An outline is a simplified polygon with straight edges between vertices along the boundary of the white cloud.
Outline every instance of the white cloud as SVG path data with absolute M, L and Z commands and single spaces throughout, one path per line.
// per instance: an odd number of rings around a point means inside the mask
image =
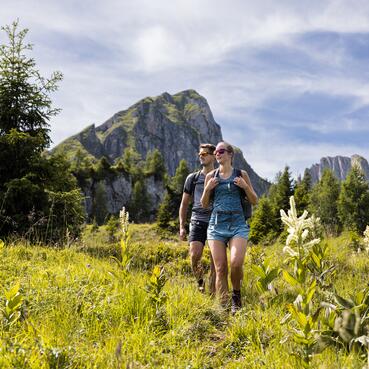
M 231 123 L 223 126 L 222 121 L 252 124 L 260 130 L 260 137 L 253 142 L 240 145 L 249 161 L 257 172 L 270 178 L 287 163 L 285 157 L 296 171 L 325 155 L 360 153 L 358 148 L 318 143 L 312 148 L 297 141 L 287 142 L 284 136 L 271 137 L 272 122 L 258 120 L 253 113 L 276 97 L 293 98 L 304 93 L 318 93 L 352 99 L 352 111 L 369 103 L 369 79 L 350 69 L 350 57 L 341 43 L 324 46 L 305 43 L 300 36 L 310 32 L 337 32 L 356 33 L 369 32 L 369 4 L 366 0 L 344 1 L 289 1 L 193 0 L 154 1 L 150 0 L 110 0 L 103 2 L 91 1 L 21 0 L 7 1 L 1 0 L 0 24 L 8 24 L 19 16 L 22 27 L 30 27 L 29 40 L 35 44 L 34 51 L 39 66 L 45 75 L 54 70 L 61 70 L 66 76 L 54 98 L 56 106 L 63 108 L 63 112 L 52 121 L 52 138 L 57 143 L 92 123 L 100 124 L 116 112 L 126 108 L 141 98 L 166 92 L 174 93 L 187 88 L 195 88 L 207 98 L 215 118 L 222 125 L 224 137 L 231 141 L 237 137 Z M 297 53 L 322 68 L 312 71 L 302 66 L 293 70 L 273 67 L 278 60 L 260 60 L 259 51 L 282 47 Z M 302 129 L 306 127 L 324 133 L 331 132 L 337 122 L 329 119 L 324 121 L 295 122 Z M 342 130 L 357 131 L 359 123 L 348 118 L 340 126 Z

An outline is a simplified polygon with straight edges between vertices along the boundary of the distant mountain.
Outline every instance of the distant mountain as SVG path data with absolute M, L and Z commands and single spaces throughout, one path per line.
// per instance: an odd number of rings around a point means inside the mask
M 308 170 L 311 175 L 313 184 L 319 181 L 325 168 L 329 168 L 335 175 L 340 181 L 346 179 L 348 173 L 354 165 L 359 166 L 364 174 L 367 180 L 369 180 L 369 166 L 368 161 L 364 158 L 358 155 L 354 155 L 350 157 L 339 156 L 331 157 L 325 157 L 321 158 L 320 163 L 312 165 Z

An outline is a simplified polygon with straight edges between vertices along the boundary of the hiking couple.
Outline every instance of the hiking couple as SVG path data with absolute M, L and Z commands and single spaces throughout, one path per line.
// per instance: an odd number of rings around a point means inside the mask
M 190 255 L 193 272 L 198 282 L 199 290 L 204 291 L 204 282 L 201 261 L 204 246 L 207 238 L 211 253 L 210 284 L 209 288 L 212 294 L 217 293 L 223 306 L 228 306 L 228 275 L 227 244 L 230 250 L 230 261 L 232 292 L 231 310 L 233 314 L 242 307 L 241 298 L 241 283 L 243 276 L 243 267 L 249 231 L 249 226 L 245 220 L 250 214 L 251 205 L 257 204 L 257 197 L 247 173 L 232 167 L 234 152 L 233 146 L 225 142 L 219 142 L 216 147 L 210 144 L 200 144 L 199 159 L 202 167 L 201 171 L 190 174 L 185 182 L 179 213 L 180 229 L 180 237 L 183 241 L 186 236 L 185 224 L 187 212 L 191 199 L 193 203 L 189 235 L 188 239 L 190 246 Z M 215 159 L 220 166 L 214 170 Z

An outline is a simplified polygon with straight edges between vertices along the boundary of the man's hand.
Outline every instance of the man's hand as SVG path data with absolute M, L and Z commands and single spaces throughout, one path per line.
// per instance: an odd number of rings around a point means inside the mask
M 184 227 L 180 227 L 179 233 L 179 237 L 181 241 L 185 241 L 186 239 L 186 235 L 187 233 L 185 228 Z

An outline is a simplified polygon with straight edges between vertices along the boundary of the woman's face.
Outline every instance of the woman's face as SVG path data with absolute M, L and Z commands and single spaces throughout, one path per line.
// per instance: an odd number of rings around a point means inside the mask
M 225 144 L 221 142 L 216 147 L 215 153 L 216 159 L 219 164 L 223 164 L 229 161 L 230 163 L 232 159 L 232 153 L 229 152 L 226 148 Z

